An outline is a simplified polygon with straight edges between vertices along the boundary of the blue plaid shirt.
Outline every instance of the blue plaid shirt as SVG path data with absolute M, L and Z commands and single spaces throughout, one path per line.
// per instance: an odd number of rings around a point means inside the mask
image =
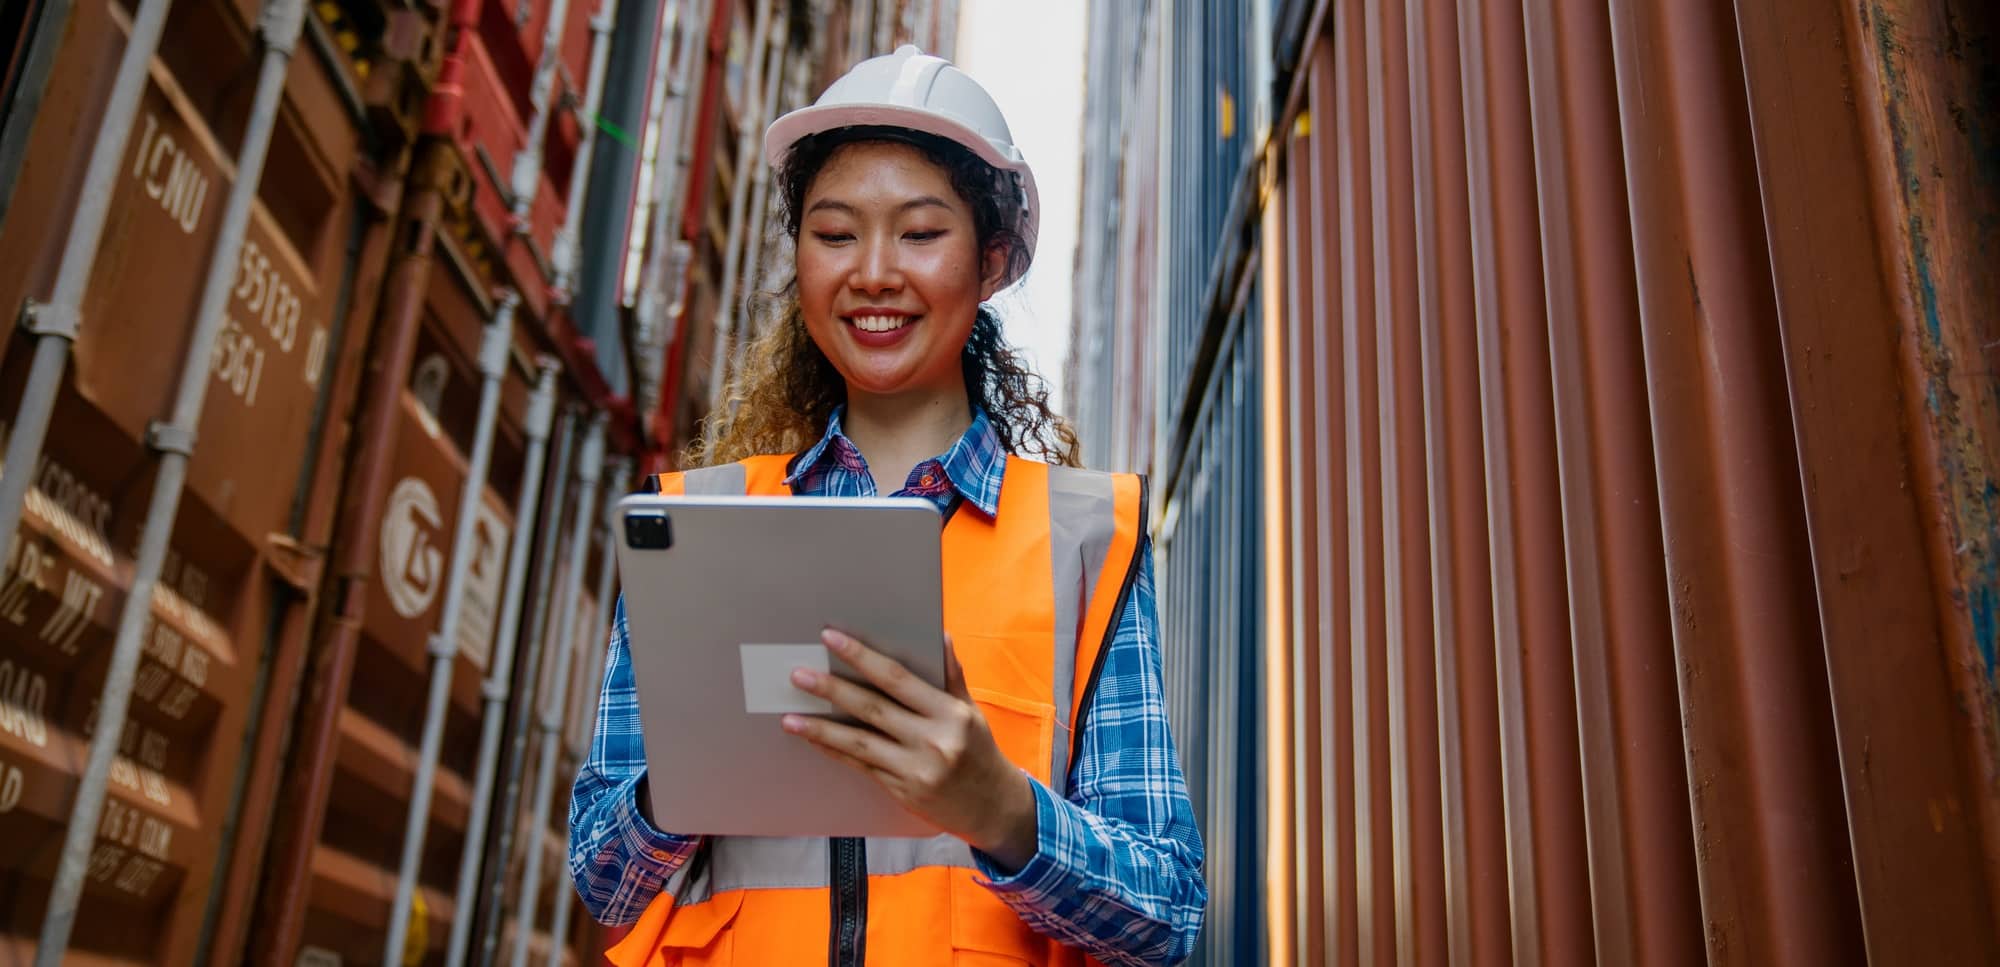
M 1203 921 L 1208 892 L 1201 872 L 1203 846 L 1166 715 L 1149 542 L 1104 660 L 1065 800 L 1036 782 L 1039 852 L 1011 876 L 974 851 L 991 889 L 1036 930 L 1113 965 L 1177 964 L 1191 953 Z M 694 854 L 701 838 L 656 831 L 638 810 L 645 760 L 622 598 L 613 625 L 593 744 L 574 784 L 570 810 L 569 867 L 582 899 L 600 923 L 623 924 L 636 921 L 669 876 Z M 944 455 L 915 466 L 899 496 L 926 497 L 946 509 L 955 496 L 989 516 L 996 514 L 1007 456 L 985 415 L 977 410 L 971 427 Z M 836 411 L 823 438 L 797 461 L 787 481 L 799 495 L 874 496 L 877 490 L 859 449 L 841 432 L 841 413 Z

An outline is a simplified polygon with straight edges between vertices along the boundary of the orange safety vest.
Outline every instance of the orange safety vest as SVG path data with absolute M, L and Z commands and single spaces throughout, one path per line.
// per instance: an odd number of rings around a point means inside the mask
M 1036 933 L 979 882 L 970 847 L 951 836 L 930 839 L 783 839 L 711 836 L 692 860 L 666 882 L 624 939 L 606 953 L 617 967 L 810 964 L 824 957 L 834 967 L 970 964 L 1093 964 L 1080 953 Z M 1009 456 L 995 519 L 966 509 L 952 514 L 942 533 L 944 620 L 973 698 L 1009 760 L 1063 797 L 1087 701 L 1136 567 L 1145 511 L 1141 478 L 1065 468 Z M 659 478 L 661 493 L 788 495 L 786 456 L 768 456 Z

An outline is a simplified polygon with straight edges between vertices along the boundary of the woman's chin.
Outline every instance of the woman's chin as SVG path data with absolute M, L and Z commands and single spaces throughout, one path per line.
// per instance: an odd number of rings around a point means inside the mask
M 879 398 L 905 398 L 952 391 L 954 388 L 934 379 L 926 379 L 913 369 L 902 367 L 873 367 L 861 366 L 842 373 L 850 398 L 857 395 Z
M 900 398 L 907 397 L 920 390 L 920 386 L 916 381 L 907 379 L 862 377 L 864 378 L 851 378 L 846 381 L 850 398 L 857 395 L 874 398 Z

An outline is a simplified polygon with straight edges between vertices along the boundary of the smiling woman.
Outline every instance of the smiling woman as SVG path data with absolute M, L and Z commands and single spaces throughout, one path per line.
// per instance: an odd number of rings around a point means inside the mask
M 865 396 L 899 395 L 926 386 L 934 403 L 945 406 L 955 396 L 983 407 L 1006 448 L 1073 466 L 1077 444 L 1070 426 L 1050 410 L 1045 383 L 1004 339 L 1000 318 L 984 302 L 1027 273 L 1036 229 L 1030 186 L 947 137 L 895 126 L 846 126 L 802 136 L 778 162 L 784 224 L 797 252 L 796 274 L 781 294 L 778 323 L 753 342 L 729 392 L 729 404 L 710 420 L 707 436 L 692 447 L 685 463 L 699 467 L 769 452 L 797 452 L 822 436 L 830 415 L 858 390 Z
M 825 648 L 871 688 L 804 667 L 791 680 L 847 719 L 793 714 L 769 723 L 868 777 L 940 835 L 930 839 L 765 840 L 657 830 L 649 788 L 706 781 L 704 776 L 647 774 L 622 609 L 611 640 L 595 746 L 573 790 L 571 868 L 588 905 L 603 922 L 635 924 L 609 957 L 622 967 L 668 964 L 832 963 L 1172 964 L 1190 953 L 1206 904 L 1200 837 L 1167 722 L 1142 480 L 1075 468 L 1075 437 L 1048 406 L 1046 386 L 1007 345 L 987 300 L 1025 273 L 1035 248 L 1038 203 L 1033 177 L 989 96 L 954 66 L 909 47 L 859 65 L 812 106 L 782 118 L 767 132 L 766 157 L 777 167 L 796 268 L 776 324 L 753 344 L 724 419 L 689 456 L 698 470 L 657 478 L 662 493 L 906 497 L 928 500 L 941 512 L 945 683 L 938 689 L 859 640 L 828 630 Z

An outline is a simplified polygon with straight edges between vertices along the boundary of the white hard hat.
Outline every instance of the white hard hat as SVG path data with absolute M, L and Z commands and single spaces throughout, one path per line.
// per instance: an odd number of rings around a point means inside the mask
M 1024 196 L 1023 214 L 1014 228 L 1025 242 L 1030 261 L 1037 241 L 1040 200 L 1032 170 L 1012 139 L 1008 124 L 992 97 L 972 78 L 943 58 L 927 55 L 914 45 L 904 45 L 892 53 L 861 61 L 831 85 L 813 105 L 787 113 L 770 125 L 764 139 L 764 155 L 771 166 L 781 166 L 795 142 L 810 135 L 853 126 L 897 127 L 938 136 L 961 145 L 998 170 L 1017 174 Z M 1018 280 L 1011 272 L 1002 285 Z

